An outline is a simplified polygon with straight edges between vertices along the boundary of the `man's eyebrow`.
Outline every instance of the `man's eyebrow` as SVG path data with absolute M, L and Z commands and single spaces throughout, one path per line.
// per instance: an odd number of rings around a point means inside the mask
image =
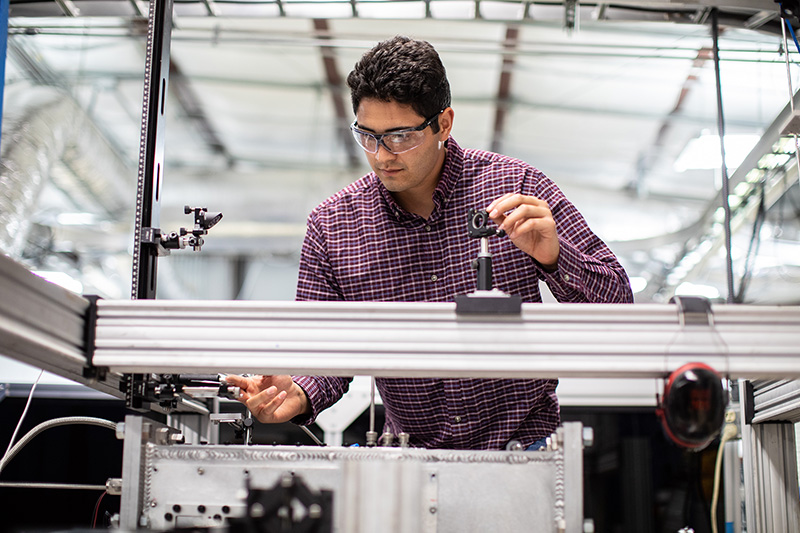
M 388 133 L 407 130 L 413 130 L 416 126 L 400 126 L 402 127 L 397 127 L 386 130 L 381 133 Z M 380 134 L 372 129 L 362 125 L 356 121 L 356 125 L 359 129 L 373 133 Z

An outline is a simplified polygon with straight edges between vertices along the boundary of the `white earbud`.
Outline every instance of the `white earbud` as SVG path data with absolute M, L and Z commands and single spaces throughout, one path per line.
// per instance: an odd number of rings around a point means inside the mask
M 438 150 L 441 150 L 443 145 L 443 142 L 442 141 L 438 141 Z

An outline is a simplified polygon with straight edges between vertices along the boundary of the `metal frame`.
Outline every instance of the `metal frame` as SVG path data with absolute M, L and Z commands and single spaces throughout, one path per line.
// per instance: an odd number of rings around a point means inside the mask
M 745 513 L 748 532 L 763 533 L 778 531 L 789 533 L 800 533 L 800 490 L 798 486 L 798 466 L 794 424 L 800 421 L 800 381 L 779 380 L 775 381 L 761 380 L 750 382 L 741 380 L 739 388 L 743 396 L 742 400 L 742 453 L 745 493 Z
M 1 354 L 72 380 L 116 397 L 121 397 L 118 375 L 107 375 L 101 382 L 89 370 L 87 319 L 91 305 L 88 300 L 46 281 L 4 255 L 0 254 L 0 342 Z
M 223 520 L 247 518 L 245 498 L 250 490 L 267 490 L 277 485 L 288 474 L 303 481 L 311 490 L 333 492 L 333 532 L 380 531 L 395 533 L 445 532 L 485 530 L 513 532 L 538 531 L 573 533 L 584 532 L 582 484 L 584 433 L 581 423 L 566 423 L 553 435 L 549 450 L 536 452 L 512 451 L 436 450 L 389 447 L 365 448 L 265 446 L 217 446 L 173 445 L 176 434 L 168 427 L 134 416 L 127 416 L 124 425 L 125 442 L 120 527 L 128 531 L 142 527 L 165 531 L 177 527 L 219 526 Z
M 90 362 L 87 344 L 91 302 L 39 278 L 5 256 L 0 256 L 0 301 L 15 303 L 0 306 L 0 353 L 118 397 L 120 372 L 168 373 L 193 371 L 264 372 L 312 371 L 316 374 L 344 375 L 474 377 L 663 377 L 686 361 L 705 362 L 731 378 L 776 378 L 780 380 L 755 382 L 750 425 L 743 426 L 745 489 L 749 531 L 788 531 L 799 522 L 795 447 L 792 423 L 800 414 L 797 405 L 799 382 L 786 380 L 800 378 L 800 307 L 714 305 L 707 316 L 677 305 L 523 304 L 520 316 L 456 315 L 454 303 L 440 303 L 137 301 L 97 301 L 96 348 Z

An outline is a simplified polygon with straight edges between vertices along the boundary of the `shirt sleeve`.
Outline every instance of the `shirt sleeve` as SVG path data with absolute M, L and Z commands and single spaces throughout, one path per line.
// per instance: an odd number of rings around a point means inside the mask
M 608 246 L 592 232 L 582 215 L 553 182 L 543 175 L 533 176 L 534 189 L 533 195 L 548 202 L 555 221 L 559 237 L 560 250 L 556 270 L 548 271 L 537 264 L 541 277 L 559 302 L 572 303 L 633 303 L 633 297 L 629 279 L 624 269 Z
M 313 213 L 308 220 L 306 234 L 301 252 L 296 297 L 297 301 L 327 301 L 344 299 L 333 274 L 333 270 L 326 249 L 324 238 L 314 222 Z M 307 416 L 302 415 L 294 418 L 292 422 L 302 426 L 313 423 L 320 412 L 334 404 L 347 392 L 352 378 L 316 376 L 292 376 L 293 381 L 303 389 L 308 397 L 312 412 Z
M 315 421 L 320 412 L 337 402 L 349 389 L 349 385 L 353 378 L 314 376 L 292 376 L 292 380 L 304 390 L 309 400 L 312 411 L 310 415 L 303 415 L 293 418 L 292 422 L 299 425 L 309 425 Z
M 300 256 L 296 294 L 296 301 L 321 301 L 344 300 L 343 294 L 335 278 L 323 235 L 315 223 L 313 213 L 308 217 L 306 233 L 302 247 Z

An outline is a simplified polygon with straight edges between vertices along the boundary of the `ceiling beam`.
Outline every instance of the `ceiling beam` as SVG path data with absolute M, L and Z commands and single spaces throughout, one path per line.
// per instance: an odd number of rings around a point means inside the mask
M 78 17 L 81 13 L 79 8 L 70 0 L 55 0 L 55 2 L 64 14 L 68 17 Z
M 209 120 L 203 105 L 195 93 L 189 80 L 173 57 L 169 65 L 169 88 L 172 93 L 185 113 L 187 118 L 195 127 L 206 144 L 214 153 L 222 156 L 227 160 L 229 165 L 233 163 L 233 157 L 217 134 L 215 129 Z
M 505 119 L 509 108 L 511 89 L 511 84 L 517 49 L 519 44 L 519 26 L 511 25 L 506 28 L 505 39 L 503 43 L 503 56 L 497 94 L 496 103 L 494 125 L 491 144 L 491 150 L 495 152 L 501 152 L 503 149 L 503 139 L 505 127 Z
M 333 46 L 321 45 L 319 49 L 323 65 L 327 87 L 330 92 L 335 113 L 335 120 L 337 136 L 341 141 L 347 157 L 348 164 L 352 169 L 358 166 L 359 158 L 350 134 L 350 121 L 343 89 L 344 84 L 342 76 L 339 74 L 338 63 Z M 312 19 L 316 38 L 323 41 L 331 39 L 330 28 L 327 19 Z
M 699 49 L 693 62 L 690 71 L 683 83 L 673 108 L 662 121 L 652 145 L 643 153 L 639 154 L 637 166 L 630 188 L 635 191 L 638 196 L 644 196 L 645 184 L 649 172 L 661 155 L 666 137 L 670 130 L 674 120 L 682 110 L 685 102 L 698 78 L 697 73 L 704 66 L 706 62 L 712 59 L 712 48 L 704 47 Z

